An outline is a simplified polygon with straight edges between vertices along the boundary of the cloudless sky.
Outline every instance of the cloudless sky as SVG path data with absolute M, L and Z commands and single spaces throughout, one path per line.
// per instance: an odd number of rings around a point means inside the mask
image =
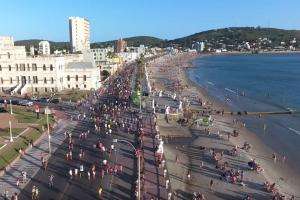
M 0 0 L 1 9 L 0 16 L 0 35 L 8 35 L 13 36 L 15 40 L 30 39 L 43 39 L 55 41 L 69 41 L 68 24 L 68 16 L 75 16 L 85 17 L 89 19 L 91 31 L 91 41 L 105 41 L 125 37 L 144 35 L 153 36 L 165 39 L 172 39 L 185 36 L 205 30 L 233 26 L 255 26 L 270 27 L 290 29 L 300 29 L 300 0 Z

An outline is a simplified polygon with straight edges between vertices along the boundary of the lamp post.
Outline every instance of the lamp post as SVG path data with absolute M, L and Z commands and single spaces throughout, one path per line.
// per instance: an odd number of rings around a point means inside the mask
M 46 119 L 47 125 L 48 142 L 48 150 L 50 156 L 51 153 L 51 137 L 50 133 L 49 120 L 49 114 L 51 114 L 51 111 L 48 106 L 45 108 Z
M 138 199 L 139 200 L 141 199 L 141 186 L 140 182 L 141 176 L 140 171 L 141 173 L 140 164 L 141 161 L 140 154 L 137 150 L 135 146 L 130 142 L 126 140 L 120 139 L 113 139 L 113 141 L 114 143 L 121 142 L 125 143 L 132 147 L 137 154 L 138 160 L 138 197 L 137 195 Z
M 10 98 L 10 114 L 13 114 L 12 107 L 12 102 Z
M 10 134 L 10 142 L 13 142 L 12 132 L 11 121 L 12 120 L 9 120 L 9 124 Z

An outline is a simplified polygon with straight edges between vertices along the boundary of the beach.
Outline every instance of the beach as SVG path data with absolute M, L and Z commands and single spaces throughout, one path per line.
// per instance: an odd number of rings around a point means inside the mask
M 154 96 L 158 106 L 162 111 L 157 113 L 158 117 L 158 125 L 160 129 L 160 133 L 165 139 L 165 151 L 166 161 L 170 176 L 170 182 L 175 195 L 179 199 L 189 199 L 194 192 L 199 192 L 204 195 L 207 199 L 243 199 L 248 195 L 254 199 L 271 199 L 276 193 L 284 195 L 288 199 L 294 195 L 296 199 L 300 197 L 300 192 L 296 190 L 300 187 L 299 178 L 299 174 L 290 169 L 285 162 L 285 158 L 279 155 L 274 156 L 274 152 L 259 139 L 254 133 L 247 129 L 247 125 L 237 116 L 226 114 L 230 112 L 230 108 L 224 103 L 209 95 L 206 90 L 190 80 L 186 72 L 186 68 L 193 67 L 192 61 L 200 56 L 187 53 L 175 55 L 166 55 L 151 62 L 148 66 L 151 84 L 156 92 L 163 91 L 163 95 L 160 97 Z M 209 114 L 212 120 L 211 124 L 207 127 L 202 125 L 182 126 L 176 122 L 181 115 L 177 113 L 176 109 L 179 101 L 183 101 L 183 108 L 187 107 L 194 112 L 202 113 Z M 164 119 L 164 113 L 163 108 L 167 105 L 173 108 L 174 120 L 168 123 Z M 223 177 L 225 171 L 231 171 L 239 177 L 236 182 Z M 252 171 L 247 163 L 253 161 L 259 165 L 260 172 Z M 275 183 L 271 191 L 263 184 L 267 182 L 271 184 Z M 251 149 L 248 151 L 244 150 L 245 142 L 251 145 Z M 230 134 L 234 132 L 238 132 L 237 138 Z M 227 166 L 221 170 L 217 167 L 223 166 L 224 162 Z M 171 96 L 176 94 L 175 100 Z M 212 189 L 210 184 L 209 184 L 213 180 Z M 190 173 L 191 177 L 186 175 Z

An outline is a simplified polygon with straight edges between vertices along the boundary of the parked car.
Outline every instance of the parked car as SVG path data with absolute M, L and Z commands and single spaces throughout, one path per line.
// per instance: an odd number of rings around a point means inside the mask
M 33 106 L 33 102 L 29 100 L 20 100 L 19 103 L 19 105 L 26 106 Z
M 36 101 L 43 103 L 48 103 L 49 99 L 44 97 L 40 98 Z
M 61 100 L 61 98 L 53 98 L 48 101 L 51 103 L 52 103 L 56 104 L 60 102 Z

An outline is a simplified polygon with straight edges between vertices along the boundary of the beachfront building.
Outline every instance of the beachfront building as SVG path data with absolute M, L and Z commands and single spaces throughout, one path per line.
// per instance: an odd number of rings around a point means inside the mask
M 108 54 L 113 54 L 114 50 L 114 47 L 108 47 L 106 48 L 99 48 L 91 49 L 91 52 L 94 60 L 97 66 L 104 65 L 108 63 L 109 61 L 109 59 L 110 55 Z
M 39 43 L 39 54 L 42 55 L 50 55 L 50 43 L 47 41 L 42 41 L 40 42 Z
M 93 60 L 89 55 L 81 54 L 52 55 L 34 56 L 26 56 L 26 51 L 24 46 L 15 46 L 12 37 L 0 37 L 0 92 L 5 92 L 13 94 L 19 94 L 23 95 L 26 94 L 45 93 L 59 91 L 66 89 L 83 89 L 85 90 L 96 89 L 100 87 L 100 72 Z
M 71 48 L 72 46 L 72 52 L 82 52 L 90 49 L 90 25 L 88 20 L 84 18 L 78 17 L 69 17 L 69 29 Z

